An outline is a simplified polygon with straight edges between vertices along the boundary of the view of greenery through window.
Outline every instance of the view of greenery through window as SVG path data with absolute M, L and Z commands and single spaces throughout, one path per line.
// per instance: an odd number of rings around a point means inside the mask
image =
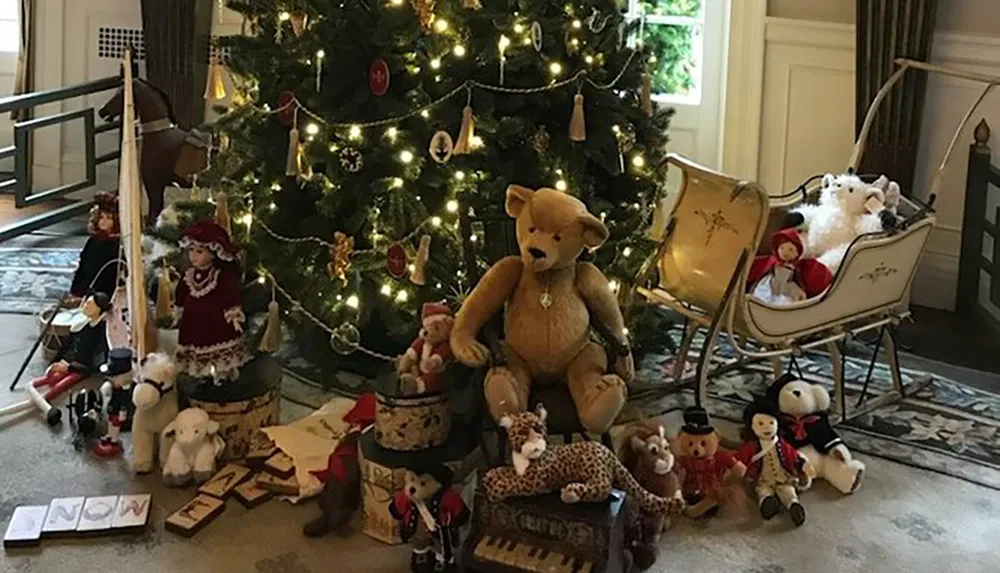
M 636 18 L 645 13 L 643 36 L 645 43 L 650 46 L 655 57 L 650 66 L 653 77 L 653 94 L 685 98 L 697 97 L 700 92 L 698 84 L 701 75 L 698 69 L 704 21 L 704 0 L 629 0 L 629 13 Z

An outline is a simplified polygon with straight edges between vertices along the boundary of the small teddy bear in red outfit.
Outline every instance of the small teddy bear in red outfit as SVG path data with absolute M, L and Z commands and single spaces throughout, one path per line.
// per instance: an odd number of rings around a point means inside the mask
M 401 391 L 405 394 L 419 394 L 440 389 L 440 377 L 452 355 L 449 340 L 454 321 L 454 317 L 449 307 L 445 304 L 432 302 L 423 304 L 421 318 L 423 327 L 418 337 L 397 363 L 397 373 L 399 377 Z

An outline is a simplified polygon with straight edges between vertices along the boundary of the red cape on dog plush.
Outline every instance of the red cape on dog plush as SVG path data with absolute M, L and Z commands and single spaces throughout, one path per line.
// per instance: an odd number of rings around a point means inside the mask
M 772 251 L 771 255 L 756 257 L 752 264 L 747 284 L 748 292 L 778 264 L 793 265 L 795 269 L 794 280 L 809 298 L 820 295 L 832 282 L 832 274 L 824 264 L 813 258 L 802 258 L 803 246 L 797 231 L 793 228 L 788 228 L 774 233 L 771 238 Z M 796 254 L 793 260 L 782 260 L 779 256 L 779 248 L 786 243 L 792 244 L 796 250 Z

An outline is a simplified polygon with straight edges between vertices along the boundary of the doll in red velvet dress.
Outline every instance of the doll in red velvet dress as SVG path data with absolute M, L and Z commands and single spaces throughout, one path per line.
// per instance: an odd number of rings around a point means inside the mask
M 216 384 L 237 379 L 241 367 L 251 360 L 252 356 L 243 339 L 244 314 L 242 309 L 240 275 L 237 264 L 238 251 L 223 228 L 211 220 L 193 224 L 182 235 L 179 246 L 188 249 L 190 265 L 176 289 L 175 304 L 180 310 L 179 332 L 176 359 L 178 371 L 196 378 L 211 378 Z

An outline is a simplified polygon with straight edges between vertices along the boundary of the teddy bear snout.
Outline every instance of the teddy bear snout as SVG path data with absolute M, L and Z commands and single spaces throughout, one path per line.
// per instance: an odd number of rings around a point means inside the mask
M 796 389 L 797 390 L 793 390 L 792 393 L 796 398 L 801 397 L 801 391 Z
M 543 250 L 533 247 L 528 249 L 529 254 L 535 259 L 542 259 L 546 258 L 547 254 Z

